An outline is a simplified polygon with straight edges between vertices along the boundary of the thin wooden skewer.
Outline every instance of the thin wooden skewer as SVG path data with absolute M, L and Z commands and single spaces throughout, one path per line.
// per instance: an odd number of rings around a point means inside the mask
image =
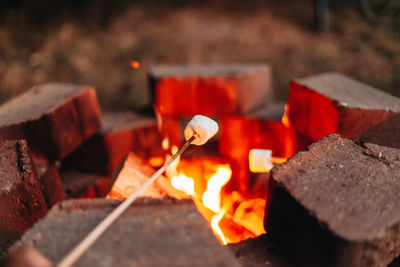
M 135 200 L 143 191 L 163 173 L 166 169 L 191 143 L 195 138 L 193 135 L 191 138 L 187 140 L 181 148 L 159 169 L 136 191 L 128 198 L 119 205 L 104 219 L 69 253 L 63 258 L 57 266 L 60 267 L 68 267 L 75 263 L 82 255 L 108 228 Z

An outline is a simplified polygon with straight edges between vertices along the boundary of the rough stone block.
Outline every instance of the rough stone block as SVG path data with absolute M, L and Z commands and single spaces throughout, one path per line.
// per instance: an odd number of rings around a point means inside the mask
M 309 259 L 314 263 L 307 266 L 354 266 L 387 266 L 395 257 L 400 255 L 400 150 L 342 138 L 338 135 L 333 134 L 310 146 L 308 152 L 300 152 L 286 162 L 272 169 L 265 215 L 265 227 L 268 234 L 277 244 L 298 259 Z
M 78 85 L 58 83 L 51 83 L 36 86 L 24 93 L 14 98 L 0 106 L 0 140 L 5 140 L 26 139 L 32 152 L 33 156 L 51 159 L 61 159 L 74 150 L 97 131 L 98 131 L 101 125 L 101 115 L 95 89 L 91 87 Z
M 342 74 L 332 72 L 312 76 L 301 79 L 296 79 L 290 84 L 289 105 L 289 118 L 291 123 L 299 134 L 301 139 L 305 139 L 304 144 L 300 149 L 304 149 L 308 145 L 331 133 L 337 133 L 346 138 L 356 139 L 360 138 L 364 141 L 386 146 L 400 148 L 400 99 L 372 87 L 368 85 L 350 78 Z
M 137 201 L 113 224 L 77 262 L 74 266 L 240 266 L 228 249 L 219 244 L 208 225 L 196 209 L 195 205 L 190 201 L 180 202 L 147 200 L 149 201 Z M 72 200 L 59 204 L 52 209 L 47 217 L 38 223 L 22 237 L 21 241 L 14 246 L 14 250 L 22 245 L 29 245 L 33 247 L 54 263 L 58 262 L 96 225 L 120 202 L 114 200 L 93 199 L 89 200 Z

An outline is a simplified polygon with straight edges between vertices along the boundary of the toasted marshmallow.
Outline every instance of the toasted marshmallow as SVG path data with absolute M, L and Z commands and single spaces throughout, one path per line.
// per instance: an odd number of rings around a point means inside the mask
M 199 115 L 195 115 L 185 128 L 184 133 L 186 140 L 190 139 L 193 135 L 195 138 L 193 142 L 192 140 L 192 144 L 197 145 L 203 145 L 218 132 L 218 124 L 213 120 L 205 116 Z
M 267 149 L 251 149 L 249 153 L 249 165 L 250 171 L 254 173 L 258 173 L 269 172 L 269 170 L 273 168 L 272 159 L 272 151 Z

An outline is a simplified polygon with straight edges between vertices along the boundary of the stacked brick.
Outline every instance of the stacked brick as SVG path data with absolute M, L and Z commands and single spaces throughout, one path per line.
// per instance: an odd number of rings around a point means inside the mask
M 160 66 L 152 68 L 150 72 L 150 81 L 154 102 L 154 107 L 160 121 L 162 134 L 169 139 L 169 143 L 179 147 L 183 140 L 183 129 L 192 116 L 199 114 L 211 117 L 218 121 L 221 131 L 217 137 L 205 145 L 212 149 L 216 146 L 211 143 L 219 139 L 219 152 L 230 161 L 235 173 L 240 173 L 235 179 L 239 184 L 234 186 L 246 191 L 250 183 L 250 173 L 248 169 L 248 153 L 251 148 L 274 148 L 277 155 L 286 154 L 285 142 L 280 142 L 289 134 L 279 117 L 277 120 L 263 119 L 257 115 L 252 117 L 255 112 L 270 105 L 273 93 L 272 86 L 272 75 L 270 67 L 266 64 L 244 65 L 226 64 L 228 65 L 202 65 Z M 278 142 L 273 142 L 271 138 L 279 136 Z M 281 130 L 287 132 L 282 135 L 277 132 Z M 265 131 L 260 135 L 260 130 Z M 246 127 L 251 124 L 250 128 Z

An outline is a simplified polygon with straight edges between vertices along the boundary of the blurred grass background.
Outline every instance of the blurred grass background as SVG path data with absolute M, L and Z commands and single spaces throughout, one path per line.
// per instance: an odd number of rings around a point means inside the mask
M 75 0 L 38 0 L 0 1 L 0 103 L 36 84 L 55 81 L 89 84 L 97 87 L 101 104 L 104 109 L 146 109 L 151 105 L 147 85 L 147 70 L 152 64 L 199 63 L 240 63 L 267 62 L 272 66 L 277 100 L 286 101 L 290 79 L 327 71 L 336 71 L 344 73 L 400 97 L 400 12 L 376 23 L 367 21 L 361 10 L 359 1 L 330 1 L 330 29 L 329 33 L 317 34 L 313 29 L 313 1 L 276 0 L 258 1 L 254 0 L 190 1 L 168 0 L 164 1 L 92 0 L 81 1 Z M 385 7 L 389 1 L 381 0 L 370 0 L 371 5 L 377 12 Z M 140 69 L 133 69 L 130 65 L 131 60 L 140 61 Z

